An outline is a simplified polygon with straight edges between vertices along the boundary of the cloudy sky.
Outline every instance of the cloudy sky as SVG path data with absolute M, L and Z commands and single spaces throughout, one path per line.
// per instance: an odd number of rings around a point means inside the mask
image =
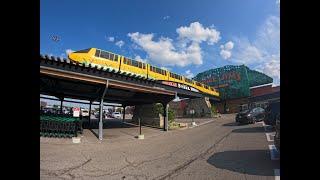
M 214 0 L 173 0 L 152 1 L 139 0 L 77 1 L 73 0 L 65 1 L 41 0 L 40 19 L 40 53 L 64 57 L 70 52 L 91 47 L 95 47 L 107 50 L 159 66 L 191 78 L 198 73 L 209 69 L 229 65 L 245 64 L 251 68 L 265 73 L 274 78 L 274 83 L 279 85 L 280 77 L 280 0 Z

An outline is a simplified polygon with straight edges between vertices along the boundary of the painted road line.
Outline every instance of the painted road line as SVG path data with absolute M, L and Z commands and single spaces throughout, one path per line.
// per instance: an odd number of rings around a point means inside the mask
M 279 160 L 279 154 L 275 146 L 276 145 L 269 145 L 270 154 L 271 156 L 271 160 Z
M 198 124 L 194 126 L 188 127 L 191 128 L 198 127 L 199 126 L 207 124 L 214 121 L 215 120 L 211 120 L 203 123 Z
M 267 141 L 271 142 L 275 141 L 271 138 L 271 136 L 275 136 L 275 134 L 273 133 L 266 133 Z
M 275 180 L 280 180 L 280 169 L 274 169 L 274 172 Z

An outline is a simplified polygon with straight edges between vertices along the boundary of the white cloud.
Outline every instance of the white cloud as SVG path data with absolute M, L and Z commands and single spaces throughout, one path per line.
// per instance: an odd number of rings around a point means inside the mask
M 114 44 L 121 48 L 125 43 L 123 42 L 125 41 L 119 40 L 121 41 L 118 41 Z
M 184 39 L 184 38 L 189 40 L 192 41 L 200 43 L 203 41 L 208 41 L 206 42 L 210 45 L 212 45 L 220 40 L 220 32 L 212 28 L 205 28 L 198 22 L 192 22 L 189 27 L 182 26 L 175 31 L 179 34 L 179 38 Z
M 253 68 L 262 72 L 270 76 L 274 79 L 274 83 L 280 83 L 280 18 L 276 16 L 269 16 L 260 27 L 257 32 L 256 40 L 252 41 L 249 41 L 248 38 L 235 38 L 235 43 L 237 46 L 234 51 L 232 60 L 233 62 L 252 66 Z
M 226 43 L 224 47 L 225 47 L 226 50 L 230 50 L 233 49 L 234 45 L 235 44 L 231 41 L 230 41 Z
M 170 71 L 173 69 L 166 67 L 163 66 L 159 68 L 162 69 Z
M 136 55 L 134 59 L 141 62 L 147 63 L 147 59 L 142 59 L 138 54 L 137 57 Z
M 189 70 L 185 71 L 186 76 L 185 74 L 185 76 L 190 79 L 194 77 L 194 74 Z
M 163 20 L 166 20 L 170 18 L 170 16 L 167 16 L 163 17 Z
M 107 41 L 114 42 L 115 38 L 113 37 L 108 37 L 107 39 L 109 40 Z
M 220 52 L 221 57 L 224 59 L 229 59 L 231 56 L 231 52 L 226 50 L 222 49 Z
M 279 7 L 280 5 L 280 0 L 276 0 L 276 3 Z
M 274 79 L 274 84 L 279 85 L 280 83 L 280 62 L 278 58 L 278 60 L 274 59 L 271 60 L 260 65 L 256 67 L 256 71 L 257 70 L 264 73 L 268 75 Z
M 231 50 L 233 49 L 234 45 L 234 43 L 232 41 L 228 41 L 225 45 L 221 45 L 220 48 L 221 49 L 220 54 L 223 59 L 229 59 L 231 56 L 232 55 Z
M 195 43 L 186 48 L 185 50 L 181 51 L 177 51 L 172 42 L 172 39 L 166 38 L 161 37 L 158 41 L 153 41 L 154 34 L 141 34 L 138 32 L 135 33 L 129 33 L 128 36 L 145 51 L 146 51 L 148 55 L 148 59 L 161 65 L 173 66 L 175 65 L 183 67 L 189 64 L 202 64 L 202 59 L 199 45 Z
M 220 33 L 213 29 L 207 28 L 203 28 L 201 24 L 197 22 L 191 23 L 189 27 L 181 27 L 176 30 L 179 36 L 178 41 L 176 42 L 169 38 L 164 37 L 160 37 L 157 41 L 153 39 L 155 34 L 144 34 L 137 32 L 128 34 L 132 41 L 144 50 L 147 54 L 147 58 L 151 61 L 157 63 L 161 65 L 170 66 L 178 66 L 183 67 L 187 65 L 192 64 L 199 65 L 203 63 L 202 58 L 202 52 L 200 46 L 201 41 L 206 41 L 211 44 L 217 42 L 220 38 Z
M 66 51 L 65 51 L 68 56 L 69 53 L 76 52 L 74 50 L 70 49 L 66 49 Z

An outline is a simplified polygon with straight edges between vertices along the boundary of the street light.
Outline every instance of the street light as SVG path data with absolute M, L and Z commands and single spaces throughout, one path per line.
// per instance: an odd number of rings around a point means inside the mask
M 193 118 L 195 111 L 196 110 L 192 109 L 191 108 L 190 113 L 192 116 L 192 126 L 196 126 L 196 123 L 194 122 L 194 118 Z
M 178 97 L 177 92 L 176 91 L 175 95 L 175 99 L 171 100 L 174 102 L 178 102 L 182 100 Z

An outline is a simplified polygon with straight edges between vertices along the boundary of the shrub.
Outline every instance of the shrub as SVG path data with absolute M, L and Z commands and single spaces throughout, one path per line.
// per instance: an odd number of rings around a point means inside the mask
M 212 103 L 211 110 L 214 115 L 217 115 L 217 109 L 215 105 L 213 104 Z

